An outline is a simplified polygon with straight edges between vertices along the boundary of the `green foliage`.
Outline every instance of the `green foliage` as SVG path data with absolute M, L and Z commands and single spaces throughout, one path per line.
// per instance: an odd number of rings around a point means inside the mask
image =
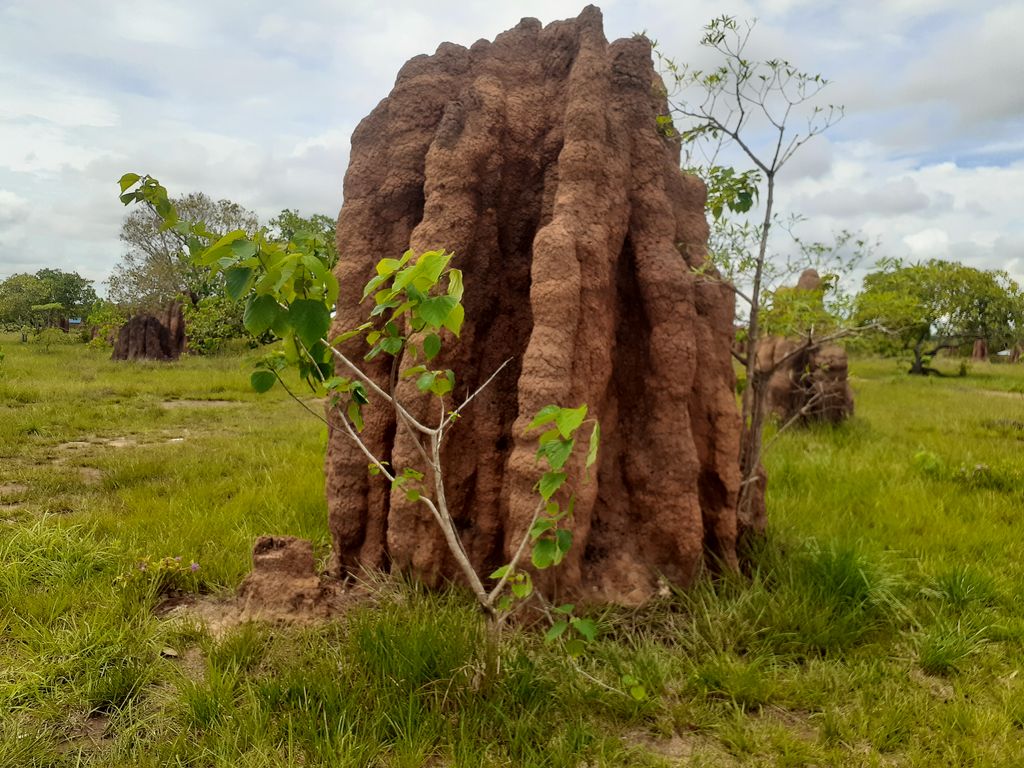
M 98 300 L 93 306 L 85 321 L 86 326 L 95 329 L 95 334 L 90 342 L 91 346 L 101 348 L 108 347 L 115 333 L 128 319 L 129 315 L 126 309 L 112 302 L 104 300 Z
M 165 306 L 185 294 L 195 301 L 224 293 L 224 277 L 194 263 L 192 255 L 211 243 L 215 233 L 238 230 L 254 235 L 260 227 L 256 214 L 229 200 L 214 201 L 203 193 L 192 193 L 174 200 L 164 199 L 152 208 L 138 207 L 130 211 L 123 220 L 120 235 L 125 251 L 108 280 L 110 300 L 126 307 L 151 309 Z M 169 214 L 197 225 L 186 231 L 177 229 L 164 218 Z M 121 190 L 123 194 L 141 178 L 131 181 L 135 174 L 126 174 L 121 181 Z
M 39 346 L 46 352 L 51 352 L 54 347 L 60 347 L 76 343 L 79 340 L 58 328 L 45 328 L 32 337 L 32 343 Z
M 309 217 L 302 217 L 297 210 L 283 209 L 279 215 L 271 219 L 269 223 L 273 237 L 283 242 L 296 242 L 308 249 L 332 269 L 336 264 L 338 259 L 335 240 L 335 219 L 323 214 L 314 214 Z
M 942 348 L 964 340 L 985 339 L 995 345 L 1008 345 L 1017 342 L 1024 333 L 1024 292 L 1005 272 L 980 270 L 957 263 L 938 260 L 907 264 L 895 259 L 879 261 L 876 270 L 865 277 L 862 291 L 856 299 L 856 319 L 862 324 L 876 324 L 879 329 L 876 339 L 877 348 L 882 352 L 893 344 L 898 349 L 912 350 L 916 359 L 912 372 L 921 372 L 925 361 Z
M 147 592 L 152 596 L 166 595 L 177 592 L 193 592 L 197 590 L 199 582 L 198 572 L 200 568 L 199 562 L 191 561 L 187 562 L 180 556 L 167 556 L 157 559 L 148 556 L 141 559 L 115 578 L 114 584 L 125 589 L 133 589 Z
M 231 339 L 249 338 L 243 323 L 242 307 L 236 301 L 220 296 L 211 296 L 200 300 L 194 305 L 187 300 L 181 302 L 189 343 L 189 349 L 200 354 L 212 354 L 222 350 Z
M 98 299 L 91 281 L 84 278 L 74 272 L 66 272 L 50 268 L 39 270 L 35 275 L 48 287 L 48 303 L 60 304 L 69 317 L 79 317 L 85 319 Z

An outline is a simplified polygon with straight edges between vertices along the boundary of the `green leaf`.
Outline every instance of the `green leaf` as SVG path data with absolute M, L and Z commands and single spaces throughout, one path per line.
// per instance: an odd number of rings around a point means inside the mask
M 541 478 L 539 482 L 539 493 L 545 501 L 549 501 L 551 497 L 565 481 L 567 476 L 565 472 L 546 472 Z
M 556 547 L 562 557 L 568 552 L 571 547 L 573 539 L 572 531 L 567 529 L 558 529 L 555 535 Z
M 407 500 L 415 502 L 419 500 L 421 496 L 420 490 L 412 488 L 408 488 L 405 493 Z
M 629 692 L 633 699 L 639 702 L 645 701 L 648 696 L 645 687 L 642 685 L 635 685 L 630 687 Z
M 564 604 L 558 607 L 551 609 L 556 613 L 564 615 L 570 615 L 575 608 L 575 604 Z
M 258 250 L 257 243 L 244 239 L 240 239 L 231 243 L 230 250 L 233 257 L 236 261 L 241 261 L 255 256 Z
M 601 436 L 599 423 L 595 421 L 590 437 L 588 450 L 586 458 L 586 467 L 591 467 L 597 460 L 599 445 Z
M 119 179 L 120 191 L 123 193 L 130 187 L 137 183 L 142 177 L 138 174 L 132 173 L 126 173 Z
M 397 269 L 401 268 L 402 264 L 399 260 L 390 258 L 384 258 L 377 263 L 375 269 L 378 276 L 387 277 L 394 273 Z
M 235 301 L 239 300 L 248 290 L 251 284 L 254 273 L 253 269 L 246 267 L 239 267 L 235 266 L 228 269 L 224 272 L 226 292 L 229 298 Z
M 259 393 L 263 393 L 271 389 L 277 380 L 275 373 L 271 371 L 261 369 L 253 371 L 250 376 L 250 383 L 253 389 Z
M 385 352 L 393 356 L 398 354 L 401 350 L 404 344 L 404 339 L 401 337 L 392 337 L 388 336 L 380 341 L 380 348 Z
M 440 351 L 441 347 L 441 339 L 437 334 L 431 333 L 424 338 L 423 345 L 424 354 L 427 360 L 433 359 Z
M 571 439 L 561 439 L 551 440 L 543 444 L 538 451 L 538 457 L 543 456 L 548 462 L 552 470 L 560 470 L 564 465 L 571 454 L 574 446 L 575 440 Z
M 259 336 L 273 326 L 283 312 L 283 310 L 274 297 L 270 295 L 252 296 L 247 300 L 243 316 L 243 323 L 247 331 L 255 336 Z
M 557 428 L 564 438 L 571 437 L 577 428 L 581 425 L 587 414 L 588 408 L 586 404 L 574 409 L 560 408 L 555 415 L 555 420 Z
M 504 577 L 510 570 L 511 566 L 506 564 L 500 567 L 493 572 L 488 578 L 495 579 L 500 579 Z
M 577 638 L 567 640 L 564 647 L 567 654 L 573 657 L 580 656 L 584 654 L 586 650 L 585 642 Z
M 461 270 L 457 269 L 451 269 L 448 273 L 448 294 L 461 302 L 464 293 L 463 276 Z
M 416 383 L 417 389 L 422 392 L 428 392 L 433 386 L 438 372 L 431 371 L 427 371 L 419 376 Z
M 552 642 L 562 636 L 568 627 L 568 622 L 564 620 L 559 620 L 550 627 L 545 634 L 544 638 L 545 642 Z
M 531 561 L 536 568 L 543 570 L 553 565 L 557 554 L 557 550 L 554 539 L 541 539 L 535 542 L 531 557 Z
M 372 327 L 372 323 L 366 322 L 354 329 L 343 333 L 337 336 L 333 339 L 332 344 L 339 344 L 362 334 Z
M 531 528 L 530 533 L 531 538 L 535 540 L 537 539 L 547 531 L 555 527 L 555 521 L 548 519 L 540 519 L 535 522 Z
M 361 300 L 365 300 L 371 293 L 373 293 L 388 280 L 388 276 L 384 275 L 378 275 L 366 283 Z M 384 292 L 384 296 L 381 298 L 386 298 L 388 292 Z
M 512 593 L 519 599 L 524 599 L 532 593 L 533 588 L 532 580 L 529 579 L 528 574 L 522 574 L 528 577 L 523 580 L 524 581 L 512 583 L 511 588 Z
M 347 409 L 347 413 L 350 420 L 354 425 L 356 430 L 361 432 L 364 426 L 364 422 L 362 417 L 360 404 L 354 399 L 349 402 Z
M 404 379 L 419 375 L 427 370 L 424 365 L 417 365 L 410 368 L 403 370 L 400 375 L 400 378 Z
M 561 410 L 557 405 L 548 405 L 541 408 L 527 427 L 527 432 L 555 420 L 556 413 Z
M 434 394 L 440 397 L 452 391 L 455 383 L 454 372 L 450 370 L 445 370 L 443 376 L 438 376 L 429 390 Z
M 596 639 L 597 633 L 597 628 L 596 624 L 592 619 L 586 618 L 572 618 L 570 621 L 575 630 L 588 641 L 592 642 Z
M 288 310 L 288 322 L 304 345 L 309 349 L 319 340 L 327 334 L 330 324 L 330 317 L 329 310 L 323 302 L 312 299 L 296 299 L 291 304 Z
M 456 304 L 444 322 L 444 327 L 448 329 L 454 336 L 459 337 L 464 320 L 465 312 L 462 304 Z
M 422 302 L 416 310 L 417 314 L 429 325 L 436 328 L 444 325 L 449 315 L 458 304 L 458 300 L 451 296 L 442 296 L 432 297 Z

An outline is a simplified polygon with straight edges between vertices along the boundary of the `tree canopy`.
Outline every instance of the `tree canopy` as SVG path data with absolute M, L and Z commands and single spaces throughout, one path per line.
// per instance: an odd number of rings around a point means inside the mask
M 10 327 L 21 327 L 41 324 L 60 315 L 67 317 L 87 315 L 97 298 L 91 282 L 75 272 L 67 272 L 57 269 L 45 268 L 34 274 L 24 273 L 15 274 L 0 283 L 0 324 Z
M 122 223 L 120 238 L 127 248 L 108 281 L 110 299 L 119 304 L 135 307 L 153 307 L 165 305 L 182 294 L 197 300 L 223 293 L 223 282 L 210 276 L 208 271 L 196 267 L 185 250 L 181 238 L 172 230 L 164 227 L 164 221 L 152 210 L 140 207 L 128 212 Z M 213 232 L 240 230 L 253 233 L 260 228 L 256 214 L 229 200 L 214 200 L 202 192 L 194 192 L 175 200 L 174 205 L 188 221 L 203 222 Z
M 863 289 L 856 302 L 856 315 L 860 323 L 877 323 L 900 348 L 909 350 L 914 354 L 913 373 L 927 373 L 926 358 L 945 348 L 976 339 L 983 339 L 992 344 L 1005 345 L 1017 342 L 1024 331 L 1024 294 L 1016 283 L 1002 270 L 981 270 L 958 263 L 935 259 L 913 264 L 904 264 L 901 260 L 889 259 L 879 263 L 879 269 L 865 276 Z

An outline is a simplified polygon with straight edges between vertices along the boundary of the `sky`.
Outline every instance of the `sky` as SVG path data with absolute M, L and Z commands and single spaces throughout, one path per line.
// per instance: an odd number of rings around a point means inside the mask
M 48 267 L 77 272 L 101 285 L 124 252 L 117 236 L 125 210 L 117 199 L 116 180 L 126 171 L 153 174 L 175 195 L 193 191 L 234 200 L 268 219 L 285 207 L 334 216 L 340 208 L 351 130 L 389 91 L 403 62 L 446 41 L 467 45 L 496 35 L 529 15 L 547 22 L 578 15 L 584 3 L 561 0 L 481 1 L 298 0 L 286 6 L 265 0 L 231 1 L 0 0 L 0 278 Z M 874 256 L 954 259 L 979 268 L 1000 268 L 1024 282 L 1024 47 L 1017 38 L 1024 27 L 1024 2 L 913 0 L 850 3 L 797 0 L 607 0 L 602 4 L 608 40 L 644 31 L 673 59 L 704 67 L 714 62 L 698 44 L 704 24 L 722 14 L 758 20 L 750 41 L 752 56 L 785 58 L 801 69 L 830 79 L 822 100 L 845 105 L 845 118 L 803 147 L 779 176 L 779 210 L 805 217 L 800 233 L 806 239 L 826 239 L 844 228 L 878 243 Z

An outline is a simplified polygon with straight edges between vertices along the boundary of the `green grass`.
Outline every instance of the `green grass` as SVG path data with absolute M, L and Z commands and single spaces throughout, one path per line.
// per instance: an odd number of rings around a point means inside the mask
M 138 571 L 139 560 L 178 556 L 201 567 L 193 576 L 168 575 L 178 586 L 215 595 L 233 591 L 248 567 L 252 539 L 263 532 L 310 537 L 326 557 L 322 426 L 279 392 L 257 397 L 248 390 L 246 354 L 190 359 L 172 364 L 115 364 L 100 350 L 18 344 L 14 337 L 0 339 L 5 355 L 0 371 L 0 766 L 952 766 L 1024 765 L 1024 565 L 1022 558 L 1024 366 L 974 365 L 966 377 L 914 379 L 893 361 L 853 360 L 857 416 L 845 426 L 784 433 L 767 456 L 771 529 L 746 576 L 706 582 L 635 611 L 608 610 L 597 616 L 602 634 L 583 658 L 571 659 L 527 629 L 505 634 L 500 676 L 482 679 L 482 626 L 471 602 L 458 593 L 430 594 L 409 585 L 382 584 L 378 596 L 336 622 L 313 628 L 243 625 L 218 638 L 197 624 L 155 617 L 159 589 L 154 570 Z M 635 679 L 649 695 L 641 702 L 628 695 Z

